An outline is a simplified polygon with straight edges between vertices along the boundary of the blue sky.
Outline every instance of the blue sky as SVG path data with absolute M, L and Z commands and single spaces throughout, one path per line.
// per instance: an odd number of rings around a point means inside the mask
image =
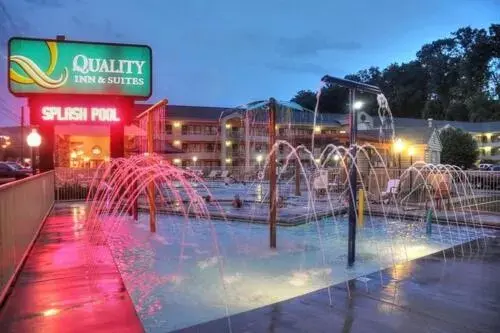
M 248 1 L 224 0 L 0 0 L 0 110 L 0 124 L 12 124 L 19 116 L 14 110 L 11 117 L 5 116 L 6 109 L 16 110 L 25 100 L 12 98 L 7 91 L 5 48 L 7 39 L 13 35 L 40 37 L 54 37 L 58 34 L 65 34 L 68 39 L 138 43 L 147 43 L 154 49 L 154 94 L 152 100 L 167 98 L 173 104 L 220 106 L 234 106 L 258 99 L 273 97 L 289 100 L 300 89 L 317 89 L 321 77 L 326 73 L 341 76 L 373 65 L 383 67 L 393 62 L 409 61 L 424 43 L 443 37 L 463 26 L 484 27 L 500 22 L 500 0 L 360 0 L 352 1 L 318 0 L 256 0 Z

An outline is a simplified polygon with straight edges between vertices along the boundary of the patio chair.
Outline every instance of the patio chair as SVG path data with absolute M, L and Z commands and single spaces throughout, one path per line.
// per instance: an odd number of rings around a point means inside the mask
M 329 182 L 328 185 L 328 191 L 332 192 L 333 191 L 337 191 L 343 187 L 344 185 L 344 184 L 340 182 L 340 178 L 338 174 L 334 176 L 332 182 Z
M 229 173 L 229 171 L 227 170 L 223 170 L 220 176 L 220 178 L 222 178 L 224 180 L 228 177 Z
M 380 202 L 387 201 L 386 203 L 390 203 L 392 197 L 395 196 L 399 193 L 400 187 L 400 179 L 390 179 L 387 184 L 387 186 L 386 190 L 381 192 L 380 195 Z
M 217 176 L 219 172 L 218 170 L 212 170 L 207 177 L 208 180 L 215 180 L 213 179 L 217 178 Z

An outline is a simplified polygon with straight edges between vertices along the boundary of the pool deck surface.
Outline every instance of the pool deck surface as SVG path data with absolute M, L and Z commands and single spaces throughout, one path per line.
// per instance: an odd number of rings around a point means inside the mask
M 232 316 L 230 320 L 223 318 L 178 331 L 183 332 L 232 332 L 236 333 L 267 332 L 500 332 L 500 234 L 480 242 L 472 242 L 463 255 L 457 248 L 454 256 L 451 250 L 446 251 L 446 261 L 442 252 L 409 262 L 354 280 L 330 287 L 332 303 L 330 307 L 328 290 L 324 289 L 292 299 Z M 144 332 L 141 324 L 108 248 L 101 236 L 88 241 L 83 226 L 82 204 L 57 205 L 47 221 L 6 301 L 0 311 L 0 332 Z M 92 261 L 85 260 L 90 254 Z

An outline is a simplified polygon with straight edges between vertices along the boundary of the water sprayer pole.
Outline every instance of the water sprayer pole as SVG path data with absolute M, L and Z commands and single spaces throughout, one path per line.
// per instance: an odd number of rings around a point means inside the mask
M 274 98 L 270 98 L 269 103 L 269 148 L 272 153 L 270 154 L 269 169 L 269 178 L 270 194 L 269 198 L 270 202 L 270 214 L 269 218 L 270 226 L 270 248 L 276 248 L 276 223 L 277 215 L 276 198 L 277 194 L 276 183 L 277 179 L 276 170 L 276 153 L 273 149 L 274 145 L 276 141 L 276 102 Z
M 147 190 L 148 194 L 149 210 L 150 232 L 156 232 L 156 208 L 155 197 L 156 199 L 154 181 L 152 181 L 148 184 L 148 188 Z M 153 110 L 150 110 L 147 114 L 147 150 L 149 157 L 152 157 L 154 152 L 154 125 Z
M 297 152 L 297 157 L 295 161 L 295 195 L 297 196 L 301 196 L 300 187 L 300 175 L 301 171 L 300 166 L 300 162 L 299 157 Z
M 350 121 L 350 150 L 352 158 L 350 163 L 349 176 L 350 189 L 349 193 L 350 197 L 348 215 L 349 215 L 348 224 L 348 267 L 353 266 L 355 259 L 356 224 L 356 190 L 357 186 L 356 157 L 357 150 L 356 145 L 357 119 L 354 106 L 355 98 L 355 89 L 350 88 L 349 91 Z

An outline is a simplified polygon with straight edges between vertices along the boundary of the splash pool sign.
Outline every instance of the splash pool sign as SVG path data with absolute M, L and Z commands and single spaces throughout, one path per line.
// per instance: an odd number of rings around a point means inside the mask
M 9 90 L 16 96 L 29 96 L 37 94 L 66 94 L 89 95 L 125 96 L 140 99 L 148 99 L 152 93 L 152 52 L 150 46 L 123 44 L 97 43 L 75 41 L 19 38 L 9 39 Z

